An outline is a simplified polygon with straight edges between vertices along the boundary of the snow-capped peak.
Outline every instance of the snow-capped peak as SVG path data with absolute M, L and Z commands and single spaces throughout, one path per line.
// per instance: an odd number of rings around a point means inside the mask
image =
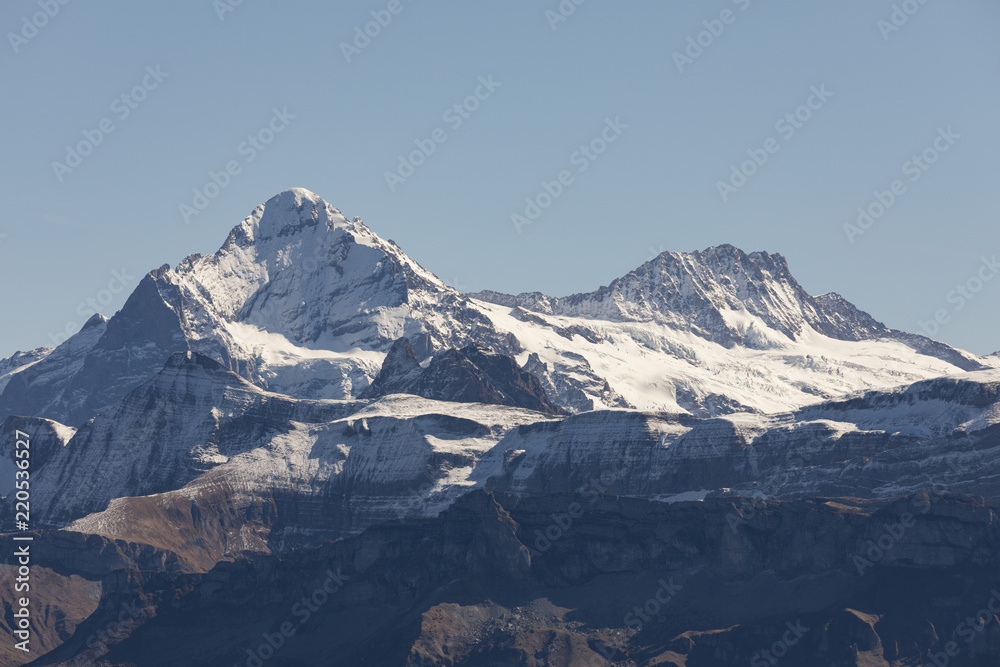
M 256 207 L 252 213 L 232 230 L 224 245 L 211 257 L 191 256 L 177 267 L 175 278 L 200 299 L 205 309 L 224 321 L 246 323 L 285 336 L 298 345 L 313 346 L 321 335 L 329 338 L 329 348 L 347 350 L 366 340 L 373 342 L 371 330 L 359 338 L 358 316 L 414 306 L 414 301 L 455 292 L 409 257 L 395 243 L 381 239 L 358 218 L 349 220 L 336 208 L 309 190 L 294 188 L 282 192 Z M 405 333 L 401 330 L 386 332 L 376 347 L 386 346 Z M 406 333 L 412 336 L 420 332 L 412 329 Z
M 376 377 L 393 342 L 407 337 L 418 360 L 475 343 L 482 350 L 508 355 L 540 377 L 547 394 L 563 407 L 579 410 L 633 405 L 645 409 L 728 411 L 786 409 L 847 392 L 910 382 L 983 364 L 961 352 L 918 336 L 891 331 L 834 293 L 811 298 L 794 279 L 783 256 L 764 252 L 746 253 L 728 244 L 692 253 L 666 252 L 595 292 L 556 299 L 535 292 L 515 297 L 492 293 L 461 295 L 356 218 L 350 219 L 313 192 L 293 187 L 257 206 L 231 233 L 216 254 L 190 256 L 173 269 L 166 265 L 147 274 L 120 311 L 30 365 L 15 360 L 0 378 L 0 414 L 35 414 L 78 425 L 153 376 L 176 351 L 191 351 L 207 356 L 262 388 L 303 398 L 347 398 L 358 395 Z
M 493 349 L 507 349 L 486 318 L 455 291 L 409 257 L 393 242 L 380 238 L 358 218 L 349 219 L 315 193 L 295 187 L 265 201 L 231 231 L 223 246 L 211 256 L 191 255 L 172 270 L 168 265 L 150 273 L 115 320 L 150 323 L 156 331 L 169 331 L 175 340 L 155 346 L 156 362 L 162 364 L 164 354 L 191 349 L 212 358 L 263 387 L 301 395 L 343 398 L 358 392 L 377 372 L 384 354 L 398 338 L 408 337 L 424 358 L 443 348 L 461 348 L 475 341 Z M 129 341 L 144 349 L 154 337 L 147 332 L 143 340 Z
M 291 188 L 278 194 L 256 207 L 252 213 L 233 229 L 220 252 L 231 251 L 234 247 L 247 248 L 286 242 L 309 230 L 322 233 L 329 233 L 339 230 L 347 230 L 356 234 L 363 240 L 376 236 L 357 217 L 351 222 L 336 208 L 311 191 L 301 188 Z
M 768 335 L 766 339 L 779 342 L 795 340 L 808 328 L 841 340 L 858 340 L 887 333 L 886 328 L 839 297 L 819 301 L 808 295 L 791 274 L 783 255 L 760 252 L 745 253 L 729 243 L 692 253 L 664 252 L 626 275 L 595 291 L 556 299 L 528 293 L 515 298 L 486 292 L 476 296 L 492 302 L 557 315 L 623 322 L 654 322 L 687 331 L 727 346 L 740 345 L 751 347 L 767 343 L 758 333 L 767 328 L 779 337 Z M 835 312 L 842 307 L 845 313 Z

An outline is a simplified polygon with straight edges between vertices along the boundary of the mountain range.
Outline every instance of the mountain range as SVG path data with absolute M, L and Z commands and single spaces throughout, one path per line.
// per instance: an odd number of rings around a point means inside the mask
M 255 645 L 291 605 L 284 597 L 340 563 L 349 577 L 326 619 L 317 615 L 271 664 L 729 665 L 753 660 L 755 647 L 797 614 L 825 628 L 797 644 L 803 665 L 912 665 L 960 633 L 940 627 L 952 617 L 927 597 L 907 609 L 877 594 L 921 580 L 965 583 L 949 604 L 956 610 L 995 576 L 996 504 L 1000 496 L 1000 355 L 981 356 L 886 326 L 835 293 L 811 296 L 795 280 L 783 256 L 723 245 L 692 253 L 665 252 L 597 291 L 556 298 L 540 293 L 457 292 L 363 224 L 305 189 L 284 191 L 253 210 L 210 256 L 193 255 L 147 273 L 118 313 L 94 316 L 66 342 L 0 360 L 0 418 L 4 434 L 19 430 L 32 438 L 32 511 L 48 613 L 31 620 L 47 651 L 32 664 L 68 664 L 82 654 L 112 664 L 251 664 Z M 629 595 L 657 597 L 658 577 L 692 582 L 674 612 L 657 602 L 656 623 L 598 611 L 587 596 L 608 594 L 626 612 Z M 879 538 L 879 522 L 908 504 L 927 503 L 917 528 L 891 540 L 904 546 L 855 573 L 857 546 Z M 0 518 L 13 526 L 14 452 L 7 436 L 0 445 Z M 237 609 L 243 625 L 184 646 L 171 646 L 170 635 L 197 636 L 205 620 Z M 86 639 L 127 603 L 140 607 L 120 636 Z M 1000 655 L 1000 621 L 960 658 Z M 319 641 L 331 628 L 352 629 L 343 641 Z M 689 597 L 691 589 L 714 597 L 715 611 Z M 827 532 L 817 539 L 794 530 L 796 523 Z M 766 587 L 780 591 L 771 604 L 757 600 Z M 407 631 L 388 642 L 393 623 Z

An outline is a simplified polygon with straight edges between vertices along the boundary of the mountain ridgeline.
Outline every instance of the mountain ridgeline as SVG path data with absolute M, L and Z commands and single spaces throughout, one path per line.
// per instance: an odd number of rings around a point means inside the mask
M 993 615 L 975 627 L 959 625 L 991 601 L 1000 550 L 1000 355 L 978 356 L 919 335 L 892 330 L 836 294 L 808 295 L 782 256 L 724 245 L 690 253 L 665 252 L 596 291 L 556 298 L 539 293 L 457 292 L 364 224 L 298 187 L 270 198 L 233 229 L 217 252 L 150 270 L 116 314 L 95 316 L 60 346 L 20 352 L 0 362 L 0 429 L 30 437 L 35 610 L 31 627 L 43 650 L 26 657 L 13 649 L 14 616 L 0 618 L 3 664 L 132 666 L 229 664 L 352 665 L 704 666 L 766 664 L 873 667 L 927 664 L 959 641 L 952 665 L 991 665 L 1000 651 L 1000 621 Z M 14 525 L 16 457 L 10 438 L 0 440 L 0 522 Z
M 700 411 L 708 405 L 730 411 L 787 409 L 849 391 L 932 377 L 948 370 L 982 370 L 993 363 L 916 335 L 892 331 L 835 294 L 810 297 L 793 278 L 783 257 L 760 252 L 748 254 L 728 245 L 688 254 L 667 252 L 595 292 L 554 299 L 537 293 L 510 296 L 492 292 L 461 295 L 356 219 L 350 220 L 311 192 L 293 188 L 260 205 L 232 231 L 214 256 L 190 255 L 174 269 L 166 265 L 146 274 L 121 310 L 108 320 L 95 315 L 79 333 L 55 349 L 21 353 L 0 363 L 0 419 L 13 414 L 47 417 L 77 427 L 155 375 L 175 351 L 192 351 L 209 356 L 257 386 L 301 398 L 354 398 L 373 382 L 393 342 L 406 336 L 422 361 L 446 350 L 476 345 L 480 350 L 525 359 L 538 354 L 537 372 L 556 406 L 573 412 L 604 407 Z M 825 353 L 823 341 L 881 342 L 876 361 L 850 360 L 858 377 L 840 377 L 829 367 L 765 387 L 739 376 L 760 368 L 760 358 L 751 364 L 745 351 L 770 351 L 765 363 L 773 375 L 809 369 L 795 363 L 797 351 Z M 650 354 L 657 358 L 650 369 L 659 375 L 636 387 L 631 367 Z M 898 368 L 884 368 L 886 355 Z

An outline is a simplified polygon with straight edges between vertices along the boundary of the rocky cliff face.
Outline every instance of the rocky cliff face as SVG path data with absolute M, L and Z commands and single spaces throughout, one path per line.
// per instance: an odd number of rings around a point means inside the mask
M 100 655 L 107 665 L 192 665 L 245 664 L 255 656 L 281 664 L 372 665 L 684 665 L 688 667 L 768 663 L 779 655 L 783 663 L 818 667 L 921 664 L 956 642 L 951 665 L 985 665 L 1000 652 L 1000 622 L 989 612 L 974 621 L 982 609 L 1000 609 L 996 560 L 1000 545 L 995 511 L 970 498 L 920 495 L 882 506 L 813 500 L 759 504 L 745 499 L 666 504 L 593 495 L 561 495 L 523 499 L 476 492 L 437 519 L 382 525 L 354 538 L 279 558 L 257 557 L 217 566 L 207 573 L 133 573 L 103 566 L 100 609 L 61 647 L 33 664 L 64 666 L 73 655 Z M 83 640 L 126 605 L 136 605 L 135 621 L 105 645 L 87 648 Z M 65 568 L 66 550 L 51 549 L 44 555 L 45 567 Z
M 594 411 L 558 421 L 520 426 L 506 435 L 479 463 L 479 469 L 490 472 L 486 487 L 521 494 L 571 492 L 588 487 L 597 479 L 611 493 L 666 499 L 734 493 L 789 499 L 806 495 L 878 498 L 906 493 L 946 489 L 1000 500 L 1000 489 L 993 481 L 1000 472 L 1000 398 L 995 370 L 966 376 L 927 381 L 889 392 L 871 392 L 846 400 L 817 404 L 789 414 L 737 416 L 699 419 L 685 415 L 623 411 Z
M 286 424 L 296 416 L 303 420 L 313 406 L 271 396 L 235 376 L 207 357 L 189 352 L 174 354 L 159 374 L 151 381 L 128 394 L 114 409 L 86 424 L 34 474 L 34 494 L 40 520 L 47 525 L 64 525 L 89 513 L 105 509 L 111 500 L 125 496 L 149 495 L 177 489 L 210 470 L 266 441 L 273 424 Z M 324 419 L 337 416 L 336 409 L 327 409 Z
M 561 410 L 550 401 L 537 377 L 518 366 L 515 360 L 505 355 L 485 353 L 473 345 L 460 350 L 450 349 L 436 355 L 423 367 L 408 339 L 397 340 L 390 350 L 380 372 L 368 389 L 361 393 L 360 398 L 372 398 L 395 394 L 411 394 L 434 400 L 458 402 L 471 402 L 518 407 L 550 414 L 560 414 Z
M 190 352 L 174 354 L 155 379 L 132 391 L 116 408 L 75 430 L 37 418 L 9 418 L 7 426 L 23 428 L 33 436 L 32 484 L 36 526 L 61 527 L 71 523 L 80 530 L 129 540 L 140 534 L 155 544 L 168 545 L 167 537 L 154 537 L 158 521 L 171 529 L 198 535 L 198 517 L 230 516 L 231 523 L 217 528 L 227 542 L 218 554 L 237 554 L 242 550 L 285 550 L 300 543 L 317 543 L 357 532 L 378 521 L 439 512 L 476 482 L 470 478 L 480 458 L 514 426 L 551 419 L 545 413 L 499 405 L 449 403 L 399 395 L 368 401 L 308 401 L 263 391 L 205 356 Z M 13 510 L 13 497 L 0 501 L 0 514 L 9 524 Z
M 307 401 L 261 390 L 208 358 L 192 352 L 175 354 L 155 379 L 130 393 L 115 409 L 76 430 L 33 417 L 24 427 L 41 428 L 36 439 L 41 450 L 33 475 L 40 525 L 59 527 L 72 523 L 79 530 L 128 539 L 129 512 L 150 512 L 140 497 L 160 494 L 159 506 L 187 526 L 192 501 L 202 514 L 232 507 L 252 529 L 255 539 L 232 544 L 267 551 L 349 535 L 383 520 L 406 516 L 432 516 L 472 487 L 528 495 L 576 492 L 598 483 L 609 493 L 668 501 L 732 494 L 793 498 L 807 495 L 882 498 L 907 493 L 949 490 L 1000 501 L 1000 385 L 995 370 L 924 382 L 888 392 L 871 392 L 782 414 L 709 417 L 624 410 L 595 411 L 567 417 L 543 410 L 496 404 L 517 395 L 509 378 L 523 377 L 509 359 L 499 361 L 512 374 L 499 383 L 490 356 L 466 350 L 463 356 L 489 403 L 454 402 L 399 395 L 356 401 Z M 390 356 L 385 378 L 413 383 L 412 391 L 468 390 L 460 373 L 435 374 L 435 362 L 422 369 L 404 342 Z M 9 498 L 0 507 L 9 518 L 12 505 Z M 271 508 L 260 518 L 261 501 Z
M 731 314 L 746 313 L 759 319 L 768 328 L 794 340 L 807 326 L 839 340 L 864 340 L 885 334 L 888 329 L 871 318 L 837 317 L 825 309 L 834 304 L 829 299 L 819 303 L 805 292 L 792 276 L 784 256 L 759 252 L 747 254 L 729 244 L 689 254 L 666 252 L 627 275 L 592 293 L 575 295 L 559 300 L 554 309 L 555 313 L 606 319 L 636 321 L 659 321 L 679 329 L 688 330 L 728 347 L 738 344 L 757 348 L 762 342 L 753 330 L 732 318 Z

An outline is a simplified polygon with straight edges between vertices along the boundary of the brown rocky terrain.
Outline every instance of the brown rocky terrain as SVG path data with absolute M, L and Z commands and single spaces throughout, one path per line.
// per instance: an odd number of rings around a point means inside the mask
M 1000 530 L 995 509 L 973 497 L 916 495 L 877 505 L 868 501 L 813 499 L 766 503 L 743 498 L 672 504 L 594 495 L 553 495 L 525 498 L 474 491 L 437 519 L 414 519 L 374 526 L 358 536 L 280 555 L 248 555 L 207 569 L 198 566 L 202 557 L 60 530 L 38 536 L 37 564 L 61 577 L 80 577 L 74 593 L 51 603 L 37 630 L 60 646 L 36 659 L 32 665 L 70 665 L 82 655 L 105 665 L 642 665 L 713 666 L 718 665 L 905 666 L 933 663 L 933 654 L 953 665 L 995 665 L 1000 649 L 1000 621 L 988 607 L 1000 608 Z M 92 613 L 81 598 L 84 590 L 100 590 L 100 605 Z M 135 611 L 119 623 L 123 608 Z

